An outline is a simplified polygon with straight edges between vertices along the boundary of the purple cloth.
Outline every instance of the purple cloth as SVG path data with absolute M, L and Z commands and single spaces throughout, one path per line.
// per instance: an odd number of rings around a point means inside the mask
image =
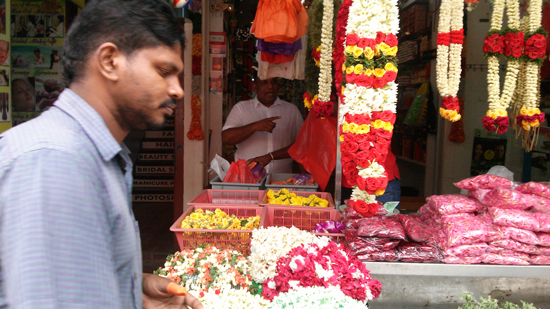
M 293 43 L 277 43 L 267 42 L 262 39 L 258 39 L 258 50 L 263 52 L 267 52 L 272 54 L 276 54 L 291 55 L 295 54 L 297 51 L 302 49 L 302 40 L 300 39 Z

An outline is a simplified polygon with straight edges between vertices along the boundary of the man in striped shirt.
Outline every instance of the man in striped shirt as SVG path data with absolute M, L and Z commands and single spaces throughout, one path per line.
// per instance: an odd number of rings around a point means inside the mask
M 122 141 L 131 129 L 152 129 L 162 127 L 167 116 L 172 114 L 175 107 L 174 100 L 184 96 L 177 77 L 184 67 L 181 58 L 183 34 L 172 8 L 163 0 L 91 0 L 73 23 L 66 37 L 63 70 L 68 86 L 54 106 L 35 119 L 9 130 L 0 136 L 0 308 L 186 308 L 203 309 L 202 305 L 192 295 L 180 296 L 170 294 L 167 289 L 170 280 L 142 272 L 139 232 L 131 207 L 132 162 Z

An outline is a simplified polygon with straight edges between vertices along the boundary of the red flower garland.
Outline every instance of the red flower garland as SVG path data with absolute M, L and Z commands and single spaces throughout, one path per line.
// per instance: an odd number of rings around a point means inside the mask
M 543 60 L 545 56 L 546 52 L 546 39 L 544 35 L 540 34 L 534 34 L 528 38 L 525 42 L 525 49 L 524 54 L 531 59 L 536 60 L 534 59 L 539 59 Z
M 345 35 L 347 24 L 348 17 L 349 13 L 349 8 L 352 4 L 352 0 L 344 0 L 340 7 L 337 18 L 337 24 L 335 32 L 335 47 L 333 52 L 333 56 L 335 69 L 334 80 L 336 89 L 339 96 L 341 95 L 341 91 L 343 79 L 343 73 L 341 68 L 345 61 L 344 48 Z

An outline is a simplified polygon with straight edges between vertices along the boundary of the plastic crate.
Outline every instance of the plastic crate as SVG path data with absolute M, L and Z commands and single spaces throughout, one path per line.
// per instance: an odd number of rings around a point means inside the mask
M 228 207 L 210 206 L 202 206 L 192 206 L 183 214 L 177 220 L 169 230 L 175 233 L 180 250 L 190 249 L 194 249 L 203 244 L 215 247 L 219 249 L 232 249 L 237 251 L 246 256 L 250 255 L 250 250 L 252 230 L 219 230 L 197 229 L 181 229 L 181 222 L 196 209 L 201 209 L 213 211 L 219 209 L 230 215 L 235 215 L 240 218 L 261 215 L 260 227 L 264 226 L 265 214 L 265 208 L 254 206 Z
M 268 190 L 265 190 L 265 192 L 260 202 L 261 207 L 262 206 L 273 205 L 285 207 L 306 207 L 310 209 L 334 209 L 335 207 L 334 201 L 330 193 L 324 192 L 311 192 L 295 191 L 291 192 L 294 193 L 299 196 L 302 196 L 307 197 L 311 195 L 315 195 L 319 197 L 320 198 L 327 200 L 329 202 L 329 206 L 327 208 L 319 207 L 302 206 L 292 205 L 283 205 L 269 204 L 268 201 L 267 194 Z M 280 191 L 278 190 L 273 190 L 276 191 Z
M 222 206 L 237 206 L 250 205 L 257 206 L 265 193 L 263 190 L 225 190 L 207 189 L 202 191 L 187 204 L 191 206 L 196 206 L 200 205 L 207 206 L 217 205 Z
M 263 208 L 267 209 L 265 213 L 264 227 L 274 226 L 279 227 L 294 227 L 311 232 L 314 232 L 316 225 L 319 223 L 325 222 L 329 220 L 340 220 L 342 217 L 338 210 L 329 208 L 306 207 L 300 206 L 288 206 L 270 205 Z M 323 233 L 319 233 L 319 235 L 327 235 Z
M 286 188 L 290 191 L 310 191 L 314 192 L 318 191 L 319 186 L 315 180 L 314 185 L 310 186 L 306 185 L 290 185 L 270 184 L 271 180 L 276 182 L 285 181 L 299 174 L 283 173 L 271 173 L 267 175 L 267 179 L 265 185 L 266 189 L 280 190 L 281 189 Z
M 261 190 L 265 189 L 265 185 L 266 177 L 265 175 L 260 182 L 254 184 L 252 183 L 232 183 L 222 182 L 219 176 L 215 176 L 217 177 L 213 179 L 210 182 L 212 189 L 233 190 Z

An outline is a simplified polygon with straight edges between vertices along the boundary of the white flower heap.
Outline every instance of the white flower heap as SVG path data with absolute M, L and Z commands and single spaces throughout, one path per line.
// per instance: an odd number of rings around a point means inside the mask
M 182 251 L 168 257 L 164 267 L 157 270 L 155 274 L 168 278 L 187 288 L 190 293 L 197 297 L 208 308 L 262 308 L 269 303 L 259 295 L 259 289 L 255 290 L 250 274 L 250 261 L 237 251 L 229 250 L 220 250 L 213 247 Z
M 345 178 L 349 184 L 353 186 L 353 195 L 357 199 L 352 199 L 349 205 L 361 213 L 368 213 L 367 208 L 378 208 L 377 204 L 373 203 L 375 196 L 383 194 L 387 185 L 387 175 L 382 166 L 388 153 L 394 125 L 397 97 L 397 86 L 395 82 L 397 74 L 396 56 L 398 41 L 396 35 L 399 29 L 397 0 L 354 0 L 350 7 L 346 31 L 345 54 L 346 59 L 342 69 L 344 73 L 345 86 L 342 90 L 342 104 L 339 108 L 339 116 L 342 169 Z
M 275 297 L 269 308 L 275 309 L 294 308 L 327 308 L 366 309 L 365 304 L 346 295 L 337 287 L 330 286 L 326 288 L 322 287 L 298 287 L 286 293 L 282 293 Z
M 486 115 L 483 119 L 484 128 L 490 132 L 495 131 L 500 134 L 506 132 L 509 125 L 509 121 L 507 109 L 515 92 L 524 42 L 524 34 L 520 29 L 520 23 L 519 0 L 495 0 L 494 3 L 490 29 L 484 43 L 483 50 L 488 60 L 488 72 L 487 76 L 488 88 L 488 96 L 489 108 Z M 500 89 L 499 58 L 504 58 L 508 59 L 507 69 L 503 88 L 501 93 Z M 508 28 L 502 31 L 503 17 L 505 6 L 508 19 Z
M 457 121 L 462 117 L 459 113 L 459 103 L 457 95 L 459 89 L 461 70 L 461 54 L 463 46 L 464 34 L 463 24 L 464 4 L 463 0 L 442 0 L 440 8 L 437 43 L 436 74 L 436 80 L 438 89 L 442 98 L 442 104 L 440 109 L 440 113 L 442 117 L 453 122 Z

